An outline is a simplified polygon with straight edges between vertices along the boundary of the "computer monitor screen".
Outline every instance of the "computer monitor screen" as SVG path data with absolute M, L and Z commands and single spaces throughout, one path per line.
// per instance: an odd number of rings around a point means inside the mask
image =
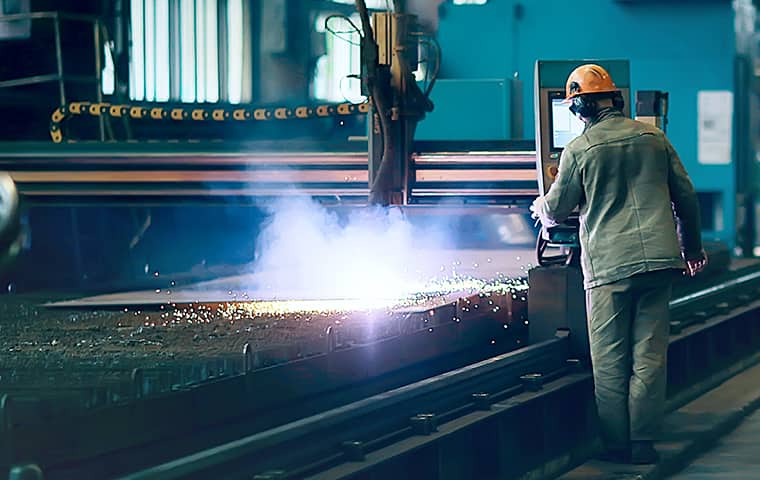
M 564 99 L 560 98 L 552 98 L 552 149 L 562 149 L 574 138 L 583 132 L 584 127 L 584 123 L 570 111 L 569 106 L 563 103 Z

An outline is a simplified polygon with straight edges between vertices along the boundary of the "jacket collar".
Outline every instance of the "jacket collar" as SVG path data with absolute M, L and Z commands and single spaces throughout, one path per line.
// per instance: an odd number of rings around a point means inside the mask
M 587 126 L 586 129 L 591 127 L 609 118 L 620 117 L 624 116 L 620 110 L 613 107 L 608 107 L 600 110 L 592 120 Z

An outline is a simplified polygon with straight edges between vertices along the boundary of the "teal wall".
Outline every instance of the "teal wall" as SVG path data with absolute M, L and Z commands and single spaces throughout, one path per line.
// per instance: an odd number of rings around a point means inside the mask
M 697 91 L 702 90 L 734 90 L 734 14 L 729 1 L 705 1 L 642 2 L 632 5 L 622 5 L 610 0 L 522 0 L 523 18 L 515 21 L 513 13 L 516 0 L 490 0 L 484 5 L 454 6 L 450 0 L 443 5 L 438 37 L 443 53 L 441 78 L 510 78 L 516 70 L 524 83 L 524 138 L 534 138 L 533 91 L 533 73 L 535 60 L 590 58 L 625 59 L 630 61 L 632 91 L 651 89 L 668 91 L 670 95 L 668 135 L 681 156 L 698 190 L 722 193 L 723 226 L 716 233 L 706 232 L 704 237 L 732 241 L 734 228 L 734 165 L 700 165 L 697 161 Z

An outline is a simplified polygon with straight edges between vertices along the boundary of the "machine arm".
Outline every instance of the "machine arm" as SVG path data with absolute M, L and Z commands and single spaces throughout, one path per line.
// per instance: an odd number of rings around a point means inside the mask
M 366 94 L 370 96 L 374 111 L 370 118 L 369 184 L 369 203 L 378 205 L 401 204 L 407 203 L 409 192 L 411 149 L 416 123 L 424 117 L 425 112 L 432 111 L 432 103 L 417 85 L 410 67 L 410 60 L 416 61 L 416 49 L 412 47 L 414 42 L 410 41 L 411 27 L 416 24 L 416 17 L 404 13 L 405 2 L 395 2 L 395 11 L 375 14 L 375 30 L 371 23 L 368 9 L 364 0 L 355 0 L 364 32 L 361 42 L 362 75 Z
M 366 91 L 370 96 L 370 101 L 374 108 L 370 123 L 373 129 L 377 125 L 379 136 L 382 140 L 380 146 L 381 152 L 379 165 L 375 175 L 370 175 L 369 204 L 387 205 L 391 203 L 392 179 L 392 172 L 389 172 L 390 165 L 396 154 L 393 138 L 393 128 L 389 115 L 391 99 L 390 90 L 390 73 L 388 68 L 381 69 L 378 63 L 378 47 L 371 24 L 368 10 L 364 0 L 356 0 L 356 5 L 361 19 L 363 34 L 361 41 L 361 56 L 363 79 Z M 370 158 L 374 157 L 370 151 Z

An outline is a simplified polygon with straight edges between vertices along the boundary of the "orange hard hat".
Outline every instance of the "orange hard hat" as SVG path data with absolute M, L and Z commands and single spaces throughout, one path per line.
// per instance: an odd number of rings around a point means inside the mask
M 566 99 L 568 100 L 579 95 L 598 93 L 609 93 L 618 91 L 618 90 L 609 74 L 605 69 L 598 65 L 592 64 L 588 64 L 577 67 L 569 76 L 566 83 Z

